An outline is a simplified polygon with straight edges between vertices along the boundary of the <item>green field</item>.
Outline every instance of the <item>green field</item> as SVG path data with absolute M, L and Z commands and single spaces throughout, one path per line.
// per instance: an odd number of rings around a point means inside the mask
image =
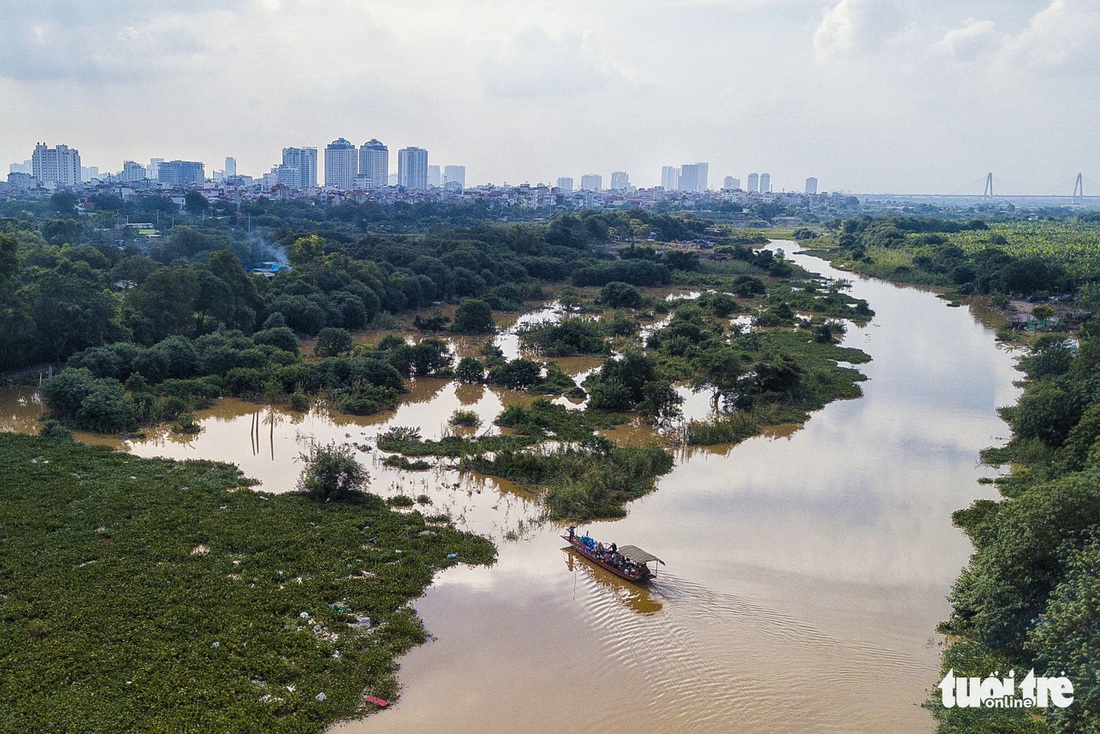
M 0 592 L 0 732 L 320 732 L 330 723 L 362 713 L 364 692 L 392 699 L 398 692 L 395 658 L 426 637 L 408 602 L 422 593 L 436 570 L 456 562 L 489 563 L 495 556 L 490 541 L 425 519 L 419 512 L 393 513 L 375 496 L 365 494 L 360 502 L 319 504 L 301 495 L 272 495 L 251 490 L 233 465 L 143 459 L 69 441 L 0 433 Z M 359 624 L 355 615 L 370 616 L 370 626 Z
M 970 254 L 991 246 L 991 237 L 998 235 L 1003 236 L 1008 243 L 996 245 L 1015 257 L 1040 257 L 1045 260 L 1063 265 L 1069 273 L 1089 279 L 1100 277 L 1100 224 L 1059 221 L 1036 220 L 991 224 L 988 231 L 970 230 L 947 235 L 951 244 L 957 245 Z

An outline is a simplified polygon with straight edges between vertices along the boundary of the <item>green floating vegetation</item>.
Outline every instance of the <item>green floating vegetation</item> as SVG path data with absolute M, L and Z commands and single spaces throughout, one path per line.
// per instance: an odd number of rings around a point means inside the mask
M 382 464 L 387 467 L 411 471 L 425 471 L 431 469 L 432 463 L 422 460 L 411 461 L 403 455 L 391 455 L 382 460 Z
M 685 442 L 689 445 L 703 445 L 734 444 L 759 433 L 761 426 L 750 413 L 736 413 L 710 421 L 690 420 L 685 428 Z
M 624 503 L 653 489 L 655 479 L 672 468 L 673 456 L 661 446 L 621 447 L 595 431 L 624 423 L 625 416 L 597 411 L 569 410 L 544 398 L 535 398 L 529 406 L 513 405 L 505 409 L 496 420 L 497 424 L 515 431 L 514 435 L 471 438 L 449 436 L 437 441 L 421 440 L 418 429 L 394 426 L 377 443 L 380 449 L 410 456 L 443 456 L 460 458 L 460 468 L 548 489 L 544 496 L 548 516 L 559 519 L 583 520 L 624 516 Z
M 545 499 L 548 513 L 553 518 L 580 521 L 599 518 L 613 518 L 626 516 L 624 504 L 653 490 L 655 478 L 670 471 L 673 465 L 673 456 L 659 445 L 642 446 L 585 446 L 578 448 L 561 448 L 548 453 L 502 453 L 491 459 L 476 460 L 475 465 L 482 471 L 521 481 L 527 480 L 549 486 Z
M 299 494 L 270 495 L 253 491 L 235 467 L 226 464 L 142 459 L 58 438 L 0 434 L 0 471 L 8 478 L 0 487 L 0 687 L 0 731 L 231 731 L 320 732 L 333 722 L 361 713 L 365 693 L 393 699 L 398 692 L 395 658 L 426 637 L 408 602 L 422 593 L 435 571 L 455 562 L 492 563 L 495 549 L 487 539 L 434 523 L 428 526 L 420 512 L 392 513 L 379 498 L 368 494 L 346 502 L 321 504 Z
M 449 422 L 452 426 L 467 427 L 476 427 L 480 425 L 481 421 L 480 417 L 476 411 L 459 409 L 453 412 Z
M 398 453 L 406 456 L 419 457 L 434 456 L 438 457 L 459 458 L 490 451 L 515 450 L 535 443 L 538 439 L 530 436 L 514 435 L 504 436 L 500 435 L 469 438 L 453 435 L 446 436 L 439 440 L 425 440 L 420 438 L 419 429 L 404 427 L 392 427 L 378 439 L 378 448 L 384 451 Z

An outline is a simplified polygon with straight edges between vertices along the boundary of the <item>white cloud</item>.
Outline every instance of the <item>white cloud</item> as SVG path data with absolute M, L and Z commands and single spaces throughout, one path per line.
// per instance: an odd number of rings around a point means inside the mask
M 481 68 L 481 77 L 486 92 L 491 96 L 513 98 L 572 96 L 601 89 L 614 82 L 624 80 L 628 72 L 605 60 L 603 50 L 593 35 L 564 34 L 558 37 L 552 37 L 540 27 L 531 26 L 507 43 L 495 57 L 485 60 Z
M 1100 0 L 1050 0 L 1050 4 L 1029 18 L 1026 26 L 1015 33 L 998 33 L 992 20 L 969 19 L 960 27 L 949 30 L 935 46 L 935 50 L 962 60 L 984 59 L 992 63 L 998 74 L 1028 70 L 1046 72 L 1060 68 L 1094 70 L 1100 65 Z
M 1024 31 L 1008 40 L 1003 49 L 1006 61 L 1019 63 L 1029 67 L 1054 67 L 1077 63 L 1095 67 L 1100 59 L 1100 0 L 1052 0 L 1049 6 L 1036 14 Z
M 814 33 L 813 40 L 815 55 L 819 60 L 860 54 L 879 48 L 885 40 L 897 34 L 905 28 L 909 16 L 900 4 L 891 0 L 840 0 L 837 4 L 825 10 L 821 21 Z
M 946 32 L 935 48 L 942 53 L 964 60 L 971 60 L 994 51 L 1002 45 L 1003 39 L 996 31 L 994 22 L 987 20 L 968 19 L 962 27 L 952 29 Z

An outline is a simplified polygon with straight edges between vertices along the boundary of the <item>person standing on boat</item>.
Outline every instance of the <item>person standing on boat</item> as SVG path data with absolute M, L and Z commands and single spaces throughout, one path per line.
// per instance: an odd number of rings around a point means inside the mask
M 576 526 L 569 526 L 568 528 L 569 538 L 570 542 L 574 541 Z

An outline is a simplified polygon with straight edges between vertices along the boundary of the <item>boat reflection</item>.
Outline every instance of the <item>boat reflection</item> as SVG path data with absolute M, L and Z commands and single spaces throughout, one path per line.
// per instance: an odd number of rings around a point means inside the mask
M 588 562 L 570 546 L 562 548 L 568 570 L 576 576 L 580 575 L 594 587 L 605 590 L 622 605 L 641 615 L 651 615 L 661 611 L 663 605 L 647 588 L 624 580 L 605 570 Z

